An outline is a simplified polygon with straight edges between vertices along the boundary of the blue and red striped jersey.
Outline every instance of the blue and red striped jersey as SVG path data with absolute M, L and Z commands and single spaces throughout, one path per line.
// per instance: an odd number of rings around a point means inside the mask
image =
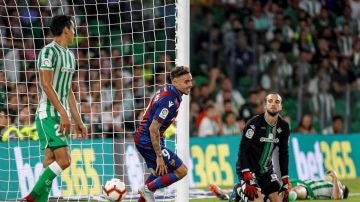
M 137 129 L 134 139 L 134 141 L 137 146 L 148 147 L 152 148 L 151 140 L 150 135 L 149 128 L 151 124 L 154 119 L 163 124 L 160 128 L 160 142 L 161 146 L 165 146 L 164 141 L 163 134 L 165 131 L 171 124 L 175 119 L 177 115 L 180 104 L 182 100 L 182 95 L 172 84 L 167 84 L 166 86 L 158 90 L 153 97 L 145 111 L 143 118 Z

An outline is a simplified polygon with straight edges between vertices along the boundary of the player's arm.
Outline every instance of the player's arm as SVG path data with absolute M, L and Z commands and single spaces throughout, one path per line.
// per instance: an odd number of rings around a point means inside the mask
M 60 133 L 66 132 L 64 133 L 66 133 L 70 131 L 71 124 L 68 116 L 66 111 L 64 107 L 61 103 L 52 85 L 53 79 L 53 70 L 40 70 L 40 80 L 42 88 L 44 91 L 47 97 L 50 101 L 51 103 L 60 114 L 61 118 L 60 125 Z
M 156 155 L 156 162 L 157 166 L 155 171 L 155 175 L 161 176 L 167 173 L 167 168 L 163 159 L 162 154 L 160 143 L 160 132 L 159 130 L 162 124 L 162 123 L 154 119 L 151 124 L 149 128 L 151 141 L 152 145 Z
M 333 186 L 333 190 L 331 198 L 334 200 L 341 200 L 343 197 L 341 186 L 342 186 L 340 181 L 338 179 L 336 174 L 333 170 L 329 170 L 327 173 L 331 176 L 332 180 L 331 179 Z
M 290 129 L 288 124 L 286 122 L 283 126 L 283 132 L 281 135 L 279 143 L 279 162 L 281 174 L 283 178 L 286 177 L 288 177 L 289 156 L 289 145 Z
M 236 170 L 239 180 L 241 179 L 245 181 L 245 187 L 244 192 L 246 196 L 251 201 L 256 200 L 254 201 L 261 200 L 259 197 L 261 194 L 260 190 L 258 187 L 257 183 L 254 178 L 254 176 L 251 170 L 250 171 L 250 167 L 247 154 L 250 152 L 250 146 L 252 143 L 252 138 L 253 140 L 255 134 L 255 130 L 254 119 L 251 119 L 246 125 L 244 129 L 242 138 L 240 144 L 239 152 L 238 155 L 238 159 L 236 167 Z
M 149 128 L 151 141 L 153 148 L 157 156 L 161 156 L 162 152 L 161 153 L 160 138 L 160 134 L 159 130 L 162 124 L 158 121 L 154 119 L 151 124 Z
M 282 184 L 281 188 L 278 192 L 282 192 L 283 201 L 288 201 L 289 197 L 289 193 L 291 188 L 291 184 L 290 184 L 288 172 L 289 158 L 289 146 L 290 128 L 288 123 L 284 122 L 283 122 L 282 126 L 279 126 L 284 130 L 282 133 L 280 137 L 279 146 L 279 160 L 280 170 L 282 178 Z
M 243 175 L 244 172 L 248 172 L 251 171 L 249 167 L 250 167 L 248 161 L 248 154 L 252 139 L 255 133 L 255 128 L 253 128 L 253 119 L 251 119 L 246 125 L 243 131 L 243 133 L 239 148 L 238 155 L 238 159 L 236 167 L 236 171 L 239 178 Z
M 84 138 L 85 138 L 87 134 L 87 132 L 86 128 L 83 123 L 81 119 L 81 117 L 78 111 L 77 107 L 77 103 L 72 89 L 72 85 L 70 85 L 69 96 L 68 98 L 71 115 L 75 122 L 75 126 L 74 128 L 77 135 L 81 135 L 83 139 Z

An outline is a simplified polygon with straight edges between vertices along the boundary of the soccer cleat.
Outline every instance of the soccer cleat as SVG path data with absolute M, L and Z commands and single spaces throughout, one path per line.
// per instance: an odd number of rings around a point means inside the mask
M 22 199 L 21 200 L 20 202 L 36 202 L 36 200 L 31 197 L 32 196 L 28 195 Z
M 146 185 L 144 185 L 140 187 L 138 191 L 139 194 L 144 198 L 146 202 L 155 202 L 155 199 L 154 194 L 151 190 L 150 191 Z
M 217 197 L 222 200 L 229 200 L 229 195 L 222 190 L 216 185 L 214 184 L 210 184 L 209 187 L 210 191 Z
M 138 198 L 138 202 L 146 202 L 144 198 L 140 195 L 139 200 Z

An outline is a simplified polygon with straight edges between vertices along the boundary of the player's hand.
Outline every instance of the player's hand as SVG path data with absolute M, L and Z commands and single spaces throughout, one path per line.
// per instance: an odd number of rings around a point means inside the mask
M 244 191 L 246 198 L 247 196 L 249 200 L 254 200 L 254 199 L 259 197 L 258 192 L 260 189 L 255 180 L 252 173 L 248 171 L 243 173 L 243 178 L 245 182 L 245 187 Z
M 330 169 L 331 170 L 329 170 L 325 173 L 327 174 L 333 178 L 337 178 L 336 172 L 335 171 Z
M 167 166 L 166 166 L 162 156 L 157 156 L 156 160 L 157 166 L 155 172 L 158 176 L 163 176 L 161 175 L 167 174 Z
M 282 191 L 283 195 L 283 202 L 289 202 L 289 194 L 291 187 L 291 185 L 289 181 L 289 177 L 283 177 L 282 179 L 282 183 L 283 183 L 279 191 L 280 194 Z
M 77 138 L 84 139 L 87 137 L 87 129 L 83 123 L 79 123 L 81 124 L 75 124 L 74 128 L 75 132 Z
M 71 123 L 69 118 L 67 114 L 65 113 L 60 115 L 60 124 L 59 133 L 65 135 L 65 134 L 69 134 L 71 129 Z

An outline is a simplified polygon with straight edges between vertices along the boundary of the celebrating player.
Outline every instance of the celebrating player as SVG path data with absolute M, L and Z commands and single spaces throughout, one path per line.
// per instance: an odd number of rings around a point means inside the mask
M 240 183 L 234 187 L 234 191 L 230 199 L 232 201 L 238 201 L 241 199 L 244 201 L 263 201 L 262 194 L 273 202 L 274 201 L 280 201 L 283 197 L 284 201 L 288 201 L 289 188 L 288 165 L 289 160 L 288 147 L 288 142 L 290 133 L 289 124 L 279 116 L 279 113 L 282 109 L 282 99 L 280 95 L 276 93 L 271 93 L 266 96 L 265 103 L 265 113 L 255 116 L 249 120 L 244 129 L 244 132 L 241 140 L 236 168 Z M 279 147 L 279 161 L 282 180 L 282 186 L 280 183 L 273 169 L 272 154 L 275 147 Z M 283 192 L 283 194 L 278 194 L 279 192 Z
M 172 151 L 165 147 L 163 136 L 164 131 L 169 127 L 174 120 L 176 118 L 183 94 L 188 95 L 190 92 L 192 85 L 192 76 L 188 67 L 178 66 L 173 69 L 170 75 L 172 84 L 168 84 L 156 92 L 145 112 L 142 120 L 138 128 L 134 137 L 134 141 L 137 149 L 144 159 L 151 173 L 145 182 L 145 184 L 139 190 L 140 197 L 139 201 L 155 202 L 154 193 L 156 190 L 170 185 L 183 178 L 187 173 L 187 168 L 179 157 Z
M 42 49 L 37 60 L 37 64 L 40 74 L 40 81 L 42 90 L 41 99 L 36 114 L 36 126 L 40 140 L 41 148 L 45 150 L 45 155 L 43 163 L 44 170 L 29 195 L 27 195 L 22 201 L 39 202 L 44 202 L 48 200 L 48 196 L 51 189 L 53 179 L 57 176 L 70 165 L 70 157 L 68 148 L 67 137 L 70 132 L 71 126 L 70 113 L 75 122 L 75 132 L 83 137 L 87 136 L 87 132 L 76 107 L 76 101 L 71 87 L 72 77 L 76 67 L 75 58 L 73 54 L 67 47 L 74 37 L 74 26 L 70 16 L 61 15 L 53 17 L 50 29 L 55 37 L 53 41 Z
M 331 181 L 323 180 L 291 180 L 291 183 L 293 187 L 291 191 L 296 193 L 294 199 L 315 199 L 313 200 L 322 199 L 331 199 L 336 200 L 345 199 L 348 197 L 349 191 L 348 187 L 342 184 L 333 170 L 329 170 L 327 173 L 332 177 Z

